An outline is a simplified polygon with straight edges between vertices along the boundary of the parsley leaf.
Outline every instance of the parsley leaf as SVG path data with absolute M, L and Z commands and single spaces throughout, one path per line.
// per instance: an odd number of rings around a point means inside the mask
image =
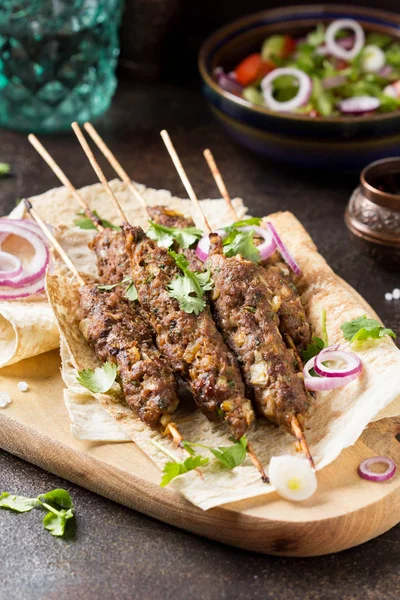
M 138 294 L 135 286 L 132 281 L 131 281 L 128 286 L 125 293 L 125 297 L 129 300 L 133 302 L 138 300 Z
M 199 455 L 189 456 L 184 462 L 169 462 L 165 464 L 163 471 L 163 476 L 159 487 L 164 487 L 170 483 L 174 478 L 182 474 L 184 474 L 190 471 L 208 464 L 209 460 L 207 457 L 203 457 Z
M 0 177 L 3 177 L 9 174 L 11 170 L 11 168 L 10 164 L 6 163 L 0 163 Z
M 185 256 L 177 253 L 173 251 L 169 251 L 170 256 L 174 259 L 178 267 L 182 270 L 183 274 L 175 277 L 168 286 L 169 295 L 178 301 L 181 309 L 189 314 L 193 312 L 196 316 L 205 308 L 206 304 L 204 297 L 204 291 L 208 291 L 212 289 L 213 283 L 210 277 L 210 270 L 202 273 L 191 271 L 188 267 L 189 263 Z
M 66 510 L 68 511 L 63 510 L 54 512 L 50 511 L 44 516 L 43 522 L 44 528 L 50 532 L 54 536 L 60 537 L 64 535 L 67 522 L 69 519 L 73 518 L 74 514 L 72 509 Z
M 126 283 L 132 283 L 132 282 L 131 278 L 126 278 L 115 284 L 100 284 L 96 287 L 100 290 L 103 291 L 110 291 L 118 286 L 123 285 Z
M 39 504 L 37 498 L 30 498 L 22 496 L 12 495 L 7 492 L 3 492 L 0 496 L 0 508 L 6 508 L 21 513 L 29 512 L 31 510 Z
M 203 236 L 203 232 L 199 229 L 192 227 L 178 228 L 180 227 L 168 227 L 149 220 L 149 228 L 147 232 L 148 237 L 157 242 L 158 245 L 169 249 L 175 241 L 182 248 L 186 249 L 191 247 L 195 242 Z
M 230 227 L 224 228 L 228 231 L 232 229 L 244 226 L 248 226 L 255 225 L 259 226 L 262 221 L 262 218 L 256 217 L 251 217 L 249 218 L 240 220 L 234 223 Z
M 107 362 L 101 367 L 97 367 L 94 371 L 90 369 L 83 370 L 78 372 L 77 381 L 84 387 L 95 393 L 105 393 L 111 388 L 116 378 L 117 372 L 117 366 L 109 362 Z
M 42 499 L 43 500 L 64 509 L 68 509 L 73 508 L 73 504 L 72 499 L 69 493 L 65 490 L 61 488 L 58 488 L 44 494 L 40 494 L 37 499 L 42 503 Z
M 243 258 L 256 263 L 260 262 L 261 257 L 259 251 L 255 245 L 253 237 L 254 233 L 254 230 L 244 232 L 236 229 L 233 229 L 224 241 L 224 253 L 229 257 L 240 254 Z
M 351 342 L 369 339 L 378 339 L 387 335 L 396 339 L 396 334 L 390 329 L 383 327 L 379 322 L 374 319 L 370 319 L 365 315 L 344 323 L 340 327 L 346 340 Z
M 97 228 L 90 218 L 86 217 L 86 216 L 83 210 L 77 214 L 83 218 L 74 220 L 74 225 L 82 229 L 89 230 Z M 112 224 L 110 221 L 100 218 L 97 212 L 94 209 L 93 214 L 98 218 L 99 218 L 101 223 L 103 227 L 108 228 L 115 230 L 121 230 L 121 228 Z
M 131 278 L 128 277 L 115 284 L 105 285 L 101 284 L 97 286 L 99 290 L 104 291 L 110 291 L 116 287 L 121 285 L 128 284 L 126 288 L 125 294 L 124 294 L 126 298 L 133 302 L 134 301 L 138 300 L 138 296 L 136 288 Z
M 306 349 L 301 352 L 302 359 L 306 362 L 313 357 L 317 355 L 325 348 L 325 344 L 323 340 L 317 337 L 312 337 L 312 341 L 308 345 Z
M 190 453 L 194 455 L 193 447 L 197 446 L 209 450 L 219 462 L 223 464 L 227 469 L 232 469 L 241 464 L 246 459 L 247 448 L 248 442 L 246 436 L 242 436 L 239 441 L 235 441 L 231 446 L 225 447 L 219 447 L 217 449 L 198 443 L 193 443 L 185 441 L 182 442 L 183 447 Z

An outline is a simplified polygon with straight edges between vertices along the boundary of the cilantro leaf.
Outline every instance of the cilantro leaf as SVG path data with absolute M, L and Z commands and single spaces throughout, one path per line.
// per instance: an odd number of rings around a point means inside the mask
M 61 488 L 58 488 L 44 494 L 40 494 L 37 499 L 43 504 L 43 500 L 50 503 L 60 507 L 63 509 L 68 509 L 73 508 L 73 504 L 72 499 L 69 493 L 65 490 Z
M 125 278 L 119 282 L 115 284 L 101 284 L 97 285 L 97 288 L 102 291 L 110 291 L 118 286 L 123 285 L 126 283 L 132 283 L 132 279 L 130 278 Z
M 117 371 L 117 366 L 107 361 L 102 367 L 97 367 L 94 371 L 90 369 L 83 370 L 78 372 L 77 381 L 84 387 L 95 393 L 105 393 L 110 389 L 116 379 Z
M 243 258 L 256 263 L 260 262 L 260 254 L 254 243 L 253 234 L 254 236 L 254 230 L 244 232 L 233 229 L 224 242 L 224 253 L 229 257 L 240 254 Z
M 12 495 L 7 492 L 3 492 L 0 496 L 0 508 L 4 508 L 12 510 L 16 512 L 23 513 L 28 512 L 39 504 L 38 500 L 35 498 L 30 498 L 22 496 Z
M 64 535 L 67 522 L 70 519 L 74 517 L 73 508 L 68 510 L 63 510 L 54 512 L 50 511 L 44 516 L 43 522 L 44 528 L 50 532 L 54 536 L 60 537 Z
M 178 228 L 180 227 L 168 227 L 149 220 L 149 227 L 147 234 L 152 240 L 156 241 L 158 245 L 169 249 L 175 241 L 182 248 L 186 249 L 191 247 L 195 242 L 203 236 L 203 232 L 199 229 L 192 227 Z
M 232 440 L 235 442 L 231 446 L 225 447 L 219 447 L 217 449 L 198 443 L 193 443 L 186 441 L 182 442 L 183 447 L 194 456 L 194 451 L 193 447 L 197 446 L 209 450 L 219 462 L 223 464 L 226 468 L 231 469 L 241 464 L 246 459 L 247 448 L 248 442 L 246 436 L 242 436 L 239 441 Z
M 9 174 L 11 170 L 11 168 L 10 164 L 1 162 L 0 165 L 0 177 L 3 177 Z
M 204 292 L 212 289 L 213 283 L 210 277 L 210 271 L 200 273 L 191 271 L 188 267 L 189 263 L 185 256 L 170 250 L 169 253 L 183 273 L 183 275 L 177 275 L 168 286 L 169 295 L 178 301 L 181 309 L 189 314 L 193 312 L 196 316 L 205 308 L 206 304 L 204 297 Z
M 309 346 L 301 352 L 302 359 L 306 362 L 312 358 L 317 355 L 325 348 L 325 344 L 323 340 L 317 337 L 313 337 L 311 342 L 307 345 Z
M 135 286 L 132 281 L 131 281 L 126 289 L 125 296 L 127 299 L 133 302 L 138 300 L 138 295 L 137 290 Z
M 231 226 L 226 228 L 226 230 L 228 230 L 244 226 L 248 226 L 255 225 L 259 226 L 262 220 L 262 218 L 256 217 L 251 217 L 249 218 L 240 220 L 236 222 Z
M 370 319 L 365 315 L 344 323 L 340 327 L 346 340 L 351 342 L 369 339 L 378 339 L 387 335 L 396 339 L 396 335 L 393 330 L 383 327 L 379 322 L 374 319 Z
M 82 229 L 89 230 L 93 229 L 94 230 L 97 228 L 90 218 L 86 217 L 86 216 L 83 210 L 77 214 L 83 218 L 74 220 L 74 225 Z M 99 218 L 101 223 L 103 227 L 108 228 L 115 230 L 121 230 L 121 228 L 112 224 L 110 221 L 100 218 L 98 213 L 94 209 L 93 214 L 98 218 Z
M 189 456 L 184 462 L 169 462 L 165 464 L 163 471 L 163 476 L 159 487 L 164 487 L 170 483 L 174 478 L 182 474 L 184 474 L 190 471 L 208 464 L 209 460 L 207 457 L 203 457 L 199 455 Z

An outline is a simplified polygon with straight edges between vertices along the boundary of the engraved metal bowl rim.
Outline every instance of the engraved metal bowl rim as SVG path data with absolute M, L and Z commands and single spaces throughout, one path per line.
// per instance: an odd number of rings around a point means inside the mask
M 362 171 L 360 177 L 360 187 L 364 196 L 375 205 L 389 209 L 396 212 L 400 212 L 400 196 L 381 191 L 374 187 L 368 180 L 372 173 L 378 174 L 382 173 L 385 174 L 400 173 L 400 156 L 394 157 L 384 158 L 373 162 L 367 165 Z

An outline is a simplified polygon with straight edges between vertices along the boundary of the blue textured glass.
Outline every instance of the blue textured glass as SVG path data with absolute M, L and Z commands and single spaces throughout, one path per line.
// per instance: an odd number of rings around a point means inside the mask
M 116 87 L 115 69 L 119 51 L 118 33 L 123 0 L 0 0 L 0 126 L 24 131 L 45 132 L 59 131 L 69 128 L 72 121 L 82 122 L 98 116 L 108 108 Z

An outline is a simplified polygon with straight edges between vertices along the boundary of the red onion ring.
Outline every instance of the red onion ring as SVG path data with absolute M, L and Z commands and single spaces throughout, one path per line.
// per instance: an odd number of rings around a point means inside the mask
M 44 291 L 45 287 L 44 277 L 38 280 L 29 284 L 18 289 L 0 287 L 0 300 L 14 300 L 30 296 L 38 293 Z
M 44 277 L 49 261 L 49 252 L 47 247 L 42 238 L 28 228 L 18 225 L 14 223 L 6 222 L 6 219 L 0 219 L 0 233 L 12 234 L 24 239 L 32 246 L 35 252 L 33 258 L 28 264 L 23 266 L 22 272 L 16 278 L 10 278 L 6 276 L 0 279 L 0 286 L 5 286 L 19 289 L 28 284 L 33 283 Z
M 272 232 L 262 227 L 252 225 L 254 226 L 247 226 L 237 227 L 237 230 L 243 232 L 254 231 L 255 234 L 264 240 L 261 244 L 257 246 L 257 250 L 259 251 L 261 260 L 265 260 L 275 252 L 276 248 L 276 244 Z M 208 258 L 210 247 L 210 243 L 209 234 L 205 234 L 199 241 L 195 251 L 197 257 L 204 262 Z M 213 232 L 216 233 L 223 239 L 227 238 L 227 233 L 224 229 L 220 229 Z
M 338 107 L 342 113 L 346 114 L 350 114 L 359 115 L 375 111 L 381 104 L 379 99 L 375 97 L 369 96 L 356 96 L 354 97 L 346 98 L 338 103 Z
M 303 372 L 304 378 L 304 382 L 306 389 L 314 391 L 328 391 L 342 387 L 359 377 L 362 370 L 361 360 L 360 362 L 361 368 L 359 366 L 357 370 L 355 370 L 352 365 L 350 375 L 343 371 L 337 370 L 335 375 L 331 370 L 331 375 L 324 375 L 321 377 L 313 377 L 310 373 L 311 369 L 316 370 L 316 359 L 325 351 L 322 351 L 317 357 L 313 357 L 305 364 Z M 331 360 L 329 357 L 329 353 L 333 353 L 338 351 L 338 346 L 334 346 L 326 349 L 326 354 L 322 358 L 322 360 Z M 326 372 L 328 368 L 322 365 L 322 367 Z
M 16 224 L 20 226 L 25 229 L 27 229 L 31 231 L 40 237 L 47 245 L 48 241 L 44 234 L 38 225 L 34 221 L 27 219 L 12 219 L 5 217 L 0 218 L 0 232 L 1 230 L 1 225 L 4 221 L 4 223 Z M 0 245 L 3 240 L 11 234 L 7 234 L 9 233 L 4 234 L 0 233 L 0 236 L 5 236 L 0 238 Z M 46 226 L 53 232 L 53 227 L 49 225 Z
M 396 465 L 392 459 L 384 457 L 378 456 L 364 460 L 359 466 L 358 469 L 358 473 L 360 477 L 369 481 L 377 482 L 381 482 L 386 481 L 394 476 L 397 469 Z M 375 464 L 385 464 L 388 468 L 382 473 L 376 473 L 370 470 L 370 467 Z
M 316 373 L 322 377 L 326 377 L 330 378 L 339 377 L 346 378 L 354 375 L 357 376 L 362 373 L 362 363 L 359 357 L 355 354 L 338 349 L 338 345 L 323 349 L 315 358 L 314 369 Z M 345 362 L 347 366 L 341 369 L 328 367 L 323 364 L 323 363 L 328 361 L 338 361 Z
M 287 67 L 285 68 L 276 68 L 265 76 L 261 82 L 261 86 L 266 106 L 272 110 L 277 111 L 289 112 L 307 104 L 310 98 L 312 90 L 312 82 L 309 76 L 304 72 L 299 69 L 292 67 Z M 273 95 L 273 81 L 283 75 L 288 75 L 293 77 L 299 81 L 299 88 L 297 93 L 294 98 L 284 102 L 280 102 L 275 99 Z
M 281 255 L 284 260 L 293 271 L 296 275 L 300 275 L 301 271 L 300 268 L 295 260 L 291 255 L 289 251 L 284 243 L 281 239 L 277 231 L 274 226 L 271 222 L 266 222 L 269 228 L 275 241 L 277 248 Z
M 23 268 L 20 260 L 15 256 L 8 252 L 0 251 L 0 280 L 5 278 L 12 279 L 16 277 L 21 273 Z M 10 266 L 12 268 L 6 268 Z
M 215 78 L 218 85 L 223 89 L 227 91 L 236 95 L 240 95 L 243 90 L 243 86 L 236 80 L 235 75 L 231 72 L 227 74 L 221 67 L 216 67 L 213 72 Z
M 365 41 L 365 34 L 360 24 L 356 21 L 352 19 L 338 19 L 334 21 L 327 27 L 325 35 L 325 42 L 328 53 L 337 58 L 347 60 L 351 60 L 355 58 L 363 48 Z M 339 31 L 344 29 L 351 29 L 354 33 L 354 45 L 350 48 L 343 47 L 343 40 L 340 44 L 340 40 L 336 41 L 335 37 Z

